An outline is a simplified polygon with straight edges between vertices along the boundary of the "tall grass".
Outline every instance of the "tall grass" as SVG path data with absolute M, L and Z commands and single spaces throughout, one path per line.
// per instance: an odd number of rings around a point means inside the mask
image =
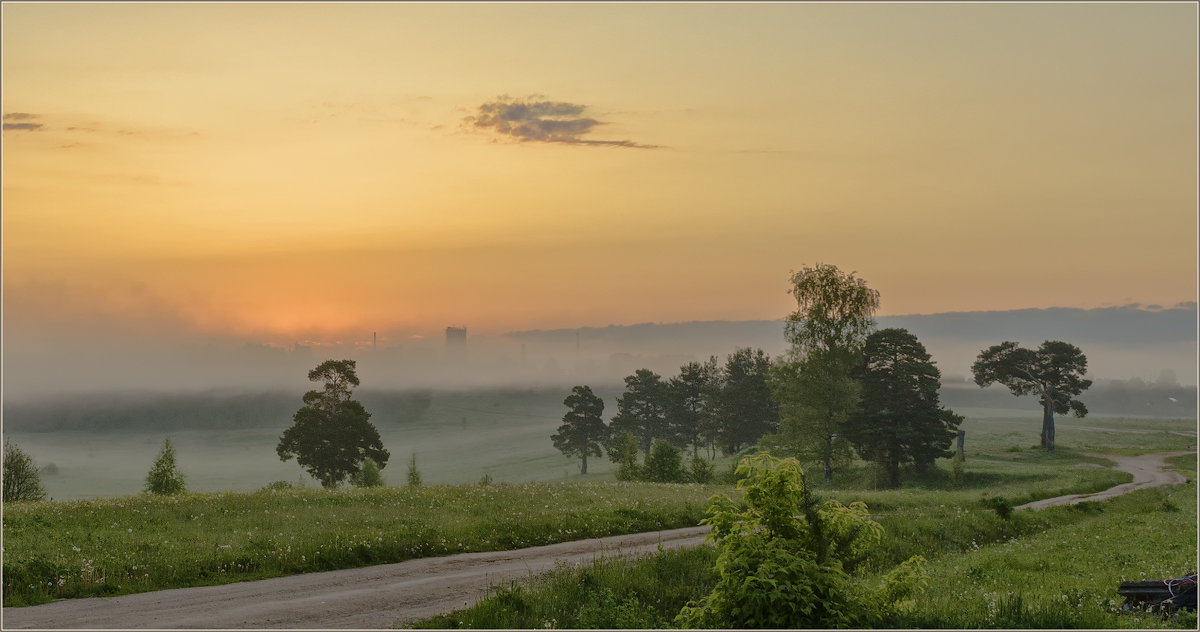
M 718 579 L 715 569 L 716 551 L 711 545 L 665 551 L 631 560 L 622 558 L 600 558 L 584 566 L 560 565 L 552 571 L 532 578 L 527 582 L 512 582 L 506 586 L 492 587 L 478 605 L 416 623 L 413 627 L 443 629 L 465 628 L 506 629 L 556 628 L 565 629 L 641 629 L 670 627 L 674 617 L 688 601 L 698 599 L 712 589 Z
M 4 510 L 3 602 L 6 607 L 34 604 L 61 598 L 111 595 L 178 587 L 216 584 L 307 572 L 339 569 L 470 551 L 505 550 L 572 540 L 697 525 L 714 487 L 633 483 L 589 483 L 567 484 L 478 485 L 370 488 L 329 491 L 313 489 L 279 489 L 248 493 L 191 494 L 171 497 L 140 496 L 61 503 L 6 503 Z
M 914 610 L 887 623 L 886 627 L 943 629 L 1020 628 L 1039 629 L 1196 628 L 1195 613 L 1169 618 L 1139 611 L 1123 611 L 1116 590 L 1123 580 L 1179 578 L 1197 569 L 1196 457 L 1172 458 L 1168 463 L 1191 479 L 1186 485 L 1139 491 L 1104 502 L 1007 513 L 973 500 L 986 491 L 1009 493 L 1024 501 L 1029 494 L 1001 478 L 999 486 L 970 490 L 905 489 L 898 492 L 869 492 L 882 507 L 875 516 L 886 528 L 882 546 L 874 552 L 861 581 L 878 581 L 877 574 L 917 552 L 930 560 L 931 585 Z M 581 570 L 559 569 L 528 584 L 496 588 L 476 606 L 419 623 L 417 627 L 476 628 L 652 628 L 669 626 L 673 617 L 666 608 L 650 608 L 643 596 L 661 589 L 652 568 L 681 563 L 669 553 L 630 561 L 608 560 Z M 717 580 L 715 574 L 698 569 L 692 574 L 697 593 L 705 594 Z M 1059 484 L 1093 487 L 1104 479 L 1091 476 L 1102 471 L 1079 467 L 1083 479 Z M 1030 455 L 1031 459 L 1060 465 L 1080 462 L 1079 456 Z M 704 546 L 694 562 L 716 558 L 713 549 Z M 847 499 L 862 497 L 863 492 L 849 491 L 836 494 Z M 583 612 L 605 612 L 604 618 L 584 619 Z

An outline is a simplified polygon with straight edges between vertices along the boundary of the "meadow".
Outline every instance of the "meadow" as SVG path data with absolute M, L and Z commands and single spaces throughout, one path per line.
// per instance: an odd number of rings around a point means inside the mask
M 281 403 L 277 419 L 252 427 L 183 430 L 132 427 L 108 434 L 74 428 L 50 432 L 6 431 L 43 466 L 54 462 L 58 473 L 42 476 L 55 502 L 6 504 L 3 511 L 5 608 L 53 600 L 232 582 L 462 552 L 516 548 L 580 538 L 695 525 L 701 518 L 712 493 L 734 493 L 731 484 L 709 486 L 615 483 L 607 459 L 590 459 L 588 476 L 578 475 L 578 461 L 555 452 L 549 440 L 564 411 L 559 390 L 433 393 L 424 407 L 375 405 L 375 421 L 393 458 L 385 473 L 391 488 L 320 490 L 293 462 L 280 463 L 273 448 L 289 416 Z M 1135 621 L 1135 617 L 1106 618 L 1116 583 L 1143 573 L 1180 576 L 1195 569 L 1196 509 L 1193 486 L 1145 491 L 1101 504 L 1001 515 L 997 508 L 1062 494 L 1098 491 L 1131 480 L 1128 474 L 1108 470 L 1096 453 L 1131 454 L 1193 448 L 1196 421 L 1094 416 L 1058 421 L 1058 451 L 1048 455 L 1036 445 L 1040 416 L 1036 409 L 965 408 L 966 460 L 962 479 L 952 479 L 948 460 L 930 473 L 908 478 L 901 490 L 881 490 L 874 468 L 861 462 L 836 472 L 832 486 L 813 475 L 810 482 L 824 496 L 865 501 L 888 535 L 867 568 L 874 573 L 919 552 L 929 558 L 937 586 L 907 624 L 916 627 L 1005 627 L 1013 621 Z M 615 559 L 590 579 L 579 579 L 580 569 L 559 569 L 560 579 L 583 596 L 573 613 L 550 613 L 535 626 L 652 627 L 666 624 L 682 602 L 703 593 L 709 554 L 701 547 L 683 562 L 645 560 L 671 589 L 660 593 L 630 592 L 629 586 L 650 587 L 656 580 Z M 164 437 L 175 444 L 192 493 L 164 498 L 137 493 Z M 1069 618 L 1036 619 L 1038 611 L 1069 612 L 1029 590 L 1030 578 L 1075 602 Z M 504 599 L 536 604 L 541 579 L 531 587 L 497 587 Z M 400 486 L 408 454 L 415 452 L 426 487 Z M 1117 543 L 1128 528 L 1146 533 L 1144 548 Z M 1195 478 L 1195 460 L 1181 459 L 1175 465 Z M 442 626 L 467 624 L 471 615 L 457 613 Z M 502 618 L 489 627 L 526 627 Z M 718 461 L 718 472 L 728 471 L 732 458 Z M 617 390 L 602 393 L 610 407 Z
M 947 489 L 930 479 L 923 490 L 912 486 L 900 492 L 847 491 L 829 494 L 844 501 L 866 500 L 885 529 L 883 545 L 877 549 L 858 581 L 868 585 L 880 581 L 882 571 L 918 552 L 929 560 L 930 586 L 912 610 L 886 623 L 885 627 L 936 629 L 1107 629 L 1196 628 L 1195 612 L 1170 618 L 1137 610 L 1123 611 L 1116 589 L 1122 581 L 1182 577 L 1196 571 L 1197 549 L 1196 457 L 1175 457 L 1170 465 L 1190 478 L 1186 485 L 1139 491 L 1101 503 L 1088 503 L 1005 515 L 981 501 L 980 478 L 957 489 Z M 415 623 L 416 628 L 526 629 L 549 628 L 640 629 L 670 627 L 681 607 L 707 593 L 717 582 L 715 548 L 707 545 L 690 550 L 660 552 L 635 559 L 597 559 L 590 565 L 560 567 L 549 573 L 489 589 L 488 595 L 474 606 Z M 1071 468 L 1090 464 L 1077 456 L 1058 455 L 1056 466 Z M 1024 471 L 1020 455 L 1009 460 Z

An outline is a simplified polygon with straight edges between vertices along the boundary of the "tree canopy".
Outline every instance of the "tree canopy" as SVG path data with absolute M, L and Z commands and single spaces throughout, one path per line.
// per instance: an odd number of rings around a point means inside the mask
M 975 382 L 982 388 L 997 383 L 1004 385 L 1016 396 L 1036 394 L 1043 408 L 1042 446 L 1048 451 L 1054 451 L 1054 413 L 1064 414 L 1070 411 L 1077 417 L 1085 417 L 1088 411 L 1083 402 L 1074 398 L 1091 386 L 1092 381 L 1084 378 L 1087 370 L 1087 358 L 1077 346 L 1061 341 L 1046 341 L 1036 350 L 1020 347 L 1018 342 L 1006 341 L 982 351 L 972 367 Z
M 5 437 L 3 451 L 3 487 L 2 496 L 3 502 L 30 501 L 39 501 L 46 498 L 46 492 L 41 482 L 38 470 L 32 458 L 8 438 Z
M 295 456 L 299 464 L 325 487 L 333 487 L 359 471 L 365 458 L 372 458 L 380 469 L 385 468 L 390 454 L 383 447 L 378 431 L 369 421 L 370 415 L 360 402 L 351 399 L 351 386 L 358 386 L 360 382 L 356 374 L 356 362 L 352 360 L 327 360 L 308 373 L 309 381 L 324 383 L 322 389 L 309 391 L 303 397 L 304 406 L 295 413 L 292 426 L 284 432 L 276 451 L 284 462 Z
M 806 267 L 792 275 L 789 293 L 797 300 L 797 309 L 786 318 L 786 335 L 791 345 L 787 359 L 773 371 L 772 390 L 781 407 L 780 433 L 769 441 L 785 451 L 795 454 L 817 456 L 823 463 L 826 483 L 831 482 L 834 463 L 849 457 L 849 447 L 840 430 L 859 403 L 859 386 L 851 375 L 859 363 L 865 340 L 874 326 L 873 316 L 879 305 L 879 293 L 868 286 L 864 280 L 828 264 L 819 264 L 815 267 Z
M 950 448 L 962 418 L 939 406 L 940 373 L 926 349 L 914 335 L 903 329 L 891 328 L 874 332 L 866 339 L 862 363 L 856 374 L 862 385 L 862 396 L 858 411 L 849 418 L 845 427 L 847 437 L 863 458 L 881 465 L 886 471 L 891 488 L 900 486 L 900 464 L 913 463 L 922 469 L 931 465 L 936 458 L 951 455 Z
M 648 456 L 654 439 L 674 439 L 666 420 L 666 406 L 667 398 L 666 385 L 658 374 L 644 368 L 625 378 L 626 390 L 617 400 L 618 414 L 612 419 L 611 430 L 614 434 L 632 432 L 638 439 L 644 454 Z
M 602 448 L 608 441 L 608 429 L 603 420 L 603 400 L 594 395 L 589 386 L 574 386 L 571 394 L 563 402 L 570 409 L 563 417 L 563 423 L 551 437 L 555 447 L 568 456 L 578 456 L 582 458 L 581 473 L 587 474 L 587 456 L 602 456 Z

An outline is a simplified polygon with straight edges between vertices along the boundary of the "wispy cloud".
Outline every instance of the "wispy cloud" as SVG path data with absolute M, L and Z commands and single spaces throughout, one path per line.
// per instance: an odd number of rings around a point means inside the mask
M 45 126 L 41 123 L 33 122 L 9 122 L 12 121 L 32 121 L 41 117 L 35 114 L 22 112 L 14 112 L 3 114 L 3 130 L 26 131 L 39 131 Z
M 564 102 L 549 101 L 540 96 L 518 99 L 503 96 L 495 100 L 480 105 L 476 114 L 466 117 L 463 122 L 479 129 L 487 130 L 520 142 L 539 142 L 584 145 L 601 145 L 647 149 L 657 148 L 659 146 L 642 144 L 629 140 L 599 140 L 582 138 L 596 127 L 606 123 L 583 115 L 588 106 Z

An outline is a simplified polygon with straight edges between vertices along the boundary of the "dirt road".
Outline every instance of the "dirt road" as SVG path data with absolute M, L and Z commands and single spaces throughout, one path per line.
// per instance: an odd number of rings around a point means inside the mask
M 355 569 L 307 574 L 226 585 L 168 590 L 106 598 L 76 599 L 23 608 L 5 608 L 2 613 L 2 629 L 147 629 L 244 629 L 375 629 L 388 628 L 473 604 L 489 587 L 552 569 L 557 561 L 588 562 L 597 556 L 629 555 L 654 552 L 660 544 L 665 549 L 702 544 L 709 527 L 695 527 L 668 531 L 578 541 L 512 551 L 463 554 Z
M 1172 484 L 1180 484 L 1186 482 L 1186 478 L 1177 472 L 1164 470 L 1166 459 L 1173 456 L 1196 455 L 1196 451 L 1178 451 L 1180 452 L 1157 453 L 1128 457 L 1097 454 L 1087 454 L 1116 462 L 1115 469 L 1131 473 L 1135 479 L 1131 482 L 1116 486 L 1100 492 L 1089 494 L 1076 494 L 1045 499 L 1014 507 L 1014 509 L 1040 509 L 1052 506 L 1075 504 L 1082 502 L 1103 500 L 1141 489 Z
M 3 609 L 2 629 L 213 629 L 372 629 L 389 628 L 472 604 L 491 586 L 550 570 L 559 561 L 574 563 L 587 562 L 599 555 L 629 555 L 652 552 L 661 544 L 664 549 L 698 545 L 704 541 L 708 527 L 693 528 L 579 541 L 512 551 L 464 554 L 355 569 L 301 575 L 218 586 L 168 590 L 117 597 L 67 600 L 33 607 Z M 1094 494 L 1062 496 L 1023 505 L 1016 509 L 1032 509 L 1108 498 L 1138 489 L 1185 482 L 1184 476 L 1163 470 L 1166 457 L 1195 454 L 1194 450 L 1127 457 L 1098 455 L 1116 462 L 1116 468 L 1133 473 L 1134 481 Z

